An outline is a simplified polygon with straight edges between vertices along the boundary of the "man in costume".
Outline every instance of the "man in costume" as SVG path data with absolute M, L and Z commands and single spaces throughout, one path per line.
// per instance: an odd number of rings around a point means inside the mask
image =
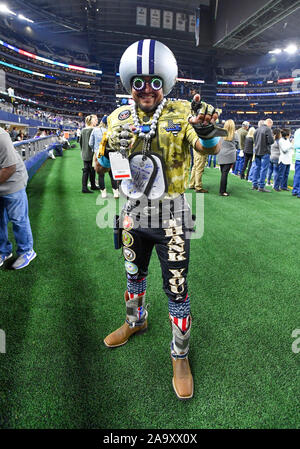
M 132 44 L 124 53 L 121 59 L 119 71 L 123 85 L 132 96 L 134 105 L 117 108 L 108 118 L 108 140 L 104 156 L 99 159 L 99 163 L 105 167 L 109 158 L 113 171 L 113 160 L 118 152 L 130 165 L 132 180 L 122 180 L 121 190 L 128 200 L 124 208 L 121 221 L 123 250 L 127 280 L 127 288 L 125 292 L 126 320 L 124 324 L 105 338 L 104 342 L 107 347 L 112 348 L 124 345 L 132 335 L 147 330 L 146 283 L 151 253 L 155 246 L 161 265 L 163 281 L 163 288 L 168 298 L 169 316 L 172 331 L 171 354 L 173 369 L 173 387 L 179 400 L 193 397 L 193 379 L 189 365 L 188 356 L 191 327 L 190 301 L 187 286 L 187 279 L 190 246 L 189 233 L 193 227 L 190 209 L 184 194 L 188 184 L 190 161 L 190 145 L 201 154 L 217 154 L 219 150 L 219 136 L 225 133 L 214 125 L 218 115 L 213 106 L 200 101 L 200 96 L 196 95 L 192 104 L 192 112 L 190 102 L 168 100 L 164 97 L 169 94 L 176 81 L 177 75 L 177 64 L 173 53 L 163 44 L 154 40 L 146 39 Z M 147 201 L 141 201 L 142 195 Z

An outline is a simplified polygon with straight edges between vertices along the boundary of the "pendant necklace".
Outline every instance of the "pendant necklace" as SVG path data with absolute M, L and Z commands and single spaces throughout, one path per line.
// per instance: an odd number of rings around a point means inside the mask
M 143 155 L 143 160 L 147 159 L 146 158 L 146 153 L 150 151 L 151 147 L 151 139 L 155 136 L 157 127 L 158 120 L 162 112 L 166 102 L 168 101 L 164 98 L 161 103 L 157 107 L 152 120 L 151 125 L 147 124 L 148 125 L 141 125 L 136 109 L 136 103 L 132 104 L 132 116 L 134 124 L 137 130 L 138 136 L 143 139 L 143 147 L 142 151 Z

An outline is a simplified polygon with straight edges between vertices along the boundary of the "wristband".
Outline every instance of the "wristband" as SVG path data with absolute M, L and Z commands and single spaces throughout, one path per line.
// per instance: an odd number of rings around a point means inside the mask
M 100 156 L 102 157 L 98 158 L 98 162 L 101 163 L 99 164 L 105 168 L 110 168 L 110 161 L 104 156 Z
M 200 142 L 204 148 L 211 148 L 215 146 L 219 143 L 220 139 L 220 137 L 216 137 L 206 140 L 199 138 Z

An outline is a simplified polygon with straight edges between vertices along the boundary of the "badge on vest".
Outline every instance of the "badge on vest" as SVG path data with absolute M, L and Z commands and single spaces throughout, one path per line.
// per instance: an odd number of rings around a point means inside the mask
M 128 119 L 130 117 L 131 113 L 131 111 L 130 110 L 126 110 L 121 112 L 120 113 L 118 116 L 118 120 L 122 121 Z
M 182 128 L 180 124 L 175 124 L 172 120 L 168 120 L 168 127 L 164 128 L 167 132 L 171 132 L 176 138 L 178 134 L 182 129 Z

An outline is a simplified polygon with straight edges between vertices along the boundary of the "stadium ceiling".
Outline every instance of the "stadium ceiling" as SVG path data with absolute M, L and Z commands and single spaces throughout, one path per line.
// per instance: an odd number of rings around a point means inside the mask
M 169 45 L 184 64 L 189 65 L 195 61 L 195 55 L 202 62 L 208 58 L 209 54 L 213 52 L 210 35 L 196 47 L 194 32 L 175 32 L 175 16 L 177 12 L 186 16 L 188 28 L 189 15 L 193 15 L 200 3 L 208 10 L 211 0 L 189 0 L 185 2 L 181 0 L 166 0 L 162 1 L 156 0 L 104 0 L 7 0 L 10 9 L 27 17 L 34 21 L 33 29 L 44 33 L 45 39 L 47 38 L 47 33 L 51 34 L 55 39 L 65 43 L 65 48 L 68 48 L 68 42 L 72 39 L 77 40 L 81 39 L 88 48 L 89 54 L 100 63 L 104 61 L 111 61 L 119 59 L 125 48 L 133 42 L 142 38 L 156 38 Z M 174 15 L 174 26 L 172 32 L 161 27 L 149 27 L 149 21 L 150 9 L 157 9 L 161 11 L 161 23 L 163 10 L 172 11 Z M 147 8 L 148 20 L 147 26 L 136 25 L 137 7 Z
M 156 38 L 169 45 L 182 65 L 209 64 L 214 56 L 219 54 L 262 55 L 292 39 L 296 44 L 300 44 L 299 26 L 300 20 L 300 0 L 273 0 L 251 1 L 259 6 L 246 18 L 244 1 L 238 0 L 167 0 L 87 0 L 7 0 L 8 6 L 17 13 L 21 13 L 35 22 L 33 28 L 40 31 L 40 35 L 47 37 L 48 33 L 67 48 L 70 40 L 85 43 L 84 47 L 93 58 L 95 62 L 112 62 L 118 60 L 127 46 L 136 40 L 143 38 Z M 136 24 L 136 12 L 138 7 L 148 8 L 148 21 L 150 9 L 158 9 L 162 11 L 172 11 L 174 15 L 174 22 L 176 13 L 185 14 L 187 18 L 201 5 L 206 10 L 206 14 L 200 25 L 201 33 L 200 45 L 196 47 L 194 33 L 188 33 L 176 32 L 175 28 L 169 31 L 160 27 L 141 26 Z M 238 26 L 223 35 L 219 40 L 215 41 L 213 36 L 218 7 L 230 7 L 230 15 L 236 16 Z M 225 19 L 221 16 L 220 20 L 224 23 Z
M 271 0 L 265 4 L 249 17 L 245 18 L 237 27 L 218 41 L 213 44 L 214 48 L 239 51 L 245 51 L 261 53 L 271 50 L 276 47 L 282 47 L 283 43 L 290 40 L 299 41 L 300 37 L 299 33 L 300 5 L 300 0 Z

